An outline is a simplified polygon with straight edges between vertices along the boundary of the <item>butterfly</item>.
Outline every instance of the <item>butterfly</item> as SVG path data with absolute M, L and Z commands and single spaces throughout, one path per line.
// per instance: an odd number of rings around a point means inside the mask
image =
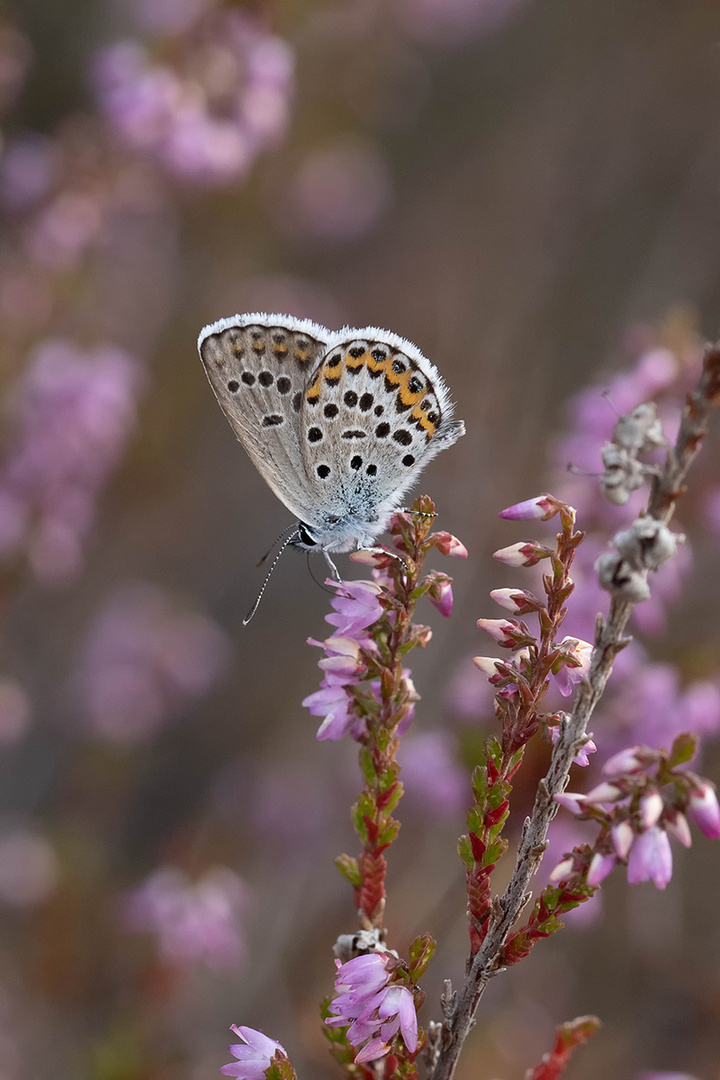
M 427 463 L 465 434 L 464 422 L 452 419 L 453 408 L 447 389 L 434 365 L 413 344 L 396 334 L 373 327 L 332 331 L 313 322 L 288 315 L 253 313 L 222 319 L 204 328 L 199 335 L 198 350 L 212 388 L 235 434 L 270 488 L 299 521 L 288 542 L 305 550 L 318 549 L 327 554 L 371 547 Z

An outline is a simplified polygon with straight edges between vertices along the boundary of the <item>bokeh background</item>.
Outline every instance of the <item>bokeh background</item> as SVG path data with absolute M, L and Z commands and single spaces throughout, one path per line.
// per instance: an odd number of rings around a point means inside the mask
M 450 383 L 468 435 L 429 468 L 421 483 L 471 557 L 454 563 L 456 611 L 448 621 L 428 607 L 434 641 L 412 664 L 422 703 L 401 755 L 408 790 L 389 878 L 388 928 L 398 949 L 427 928 L 440 940 L 423 1019 L 436 1017 L 443 978 L 461 981 L 467 940 L 461 867 L 455 852 L 473 759 L 493 720 L 486 689 L 469 657 L 487 651 L 474 620 L 495 613 L 487 591 L 521 579 L 491 561 L 491 552 L 525 535 L 496 516 L 500 508 L 549 487 L 573 500 L 591 534 L 578 582 L 587 588 L 569 632 L 588 636 L 600 597 L 591 587 L 592 558 L 628 511 L 601 509 L 593 479 L 567 474 L 567 460 L 593 470 L 615 419 L 604 388 L 620 410 L 654 393 L 672 430 L 679 400 L 697 370 L 702 340 L 720 325 L 720 11 L 716 2 L 639 0 L 284 0 L 245 4 L 206 0 L 23 0 L 3 6 L 0 25 L 0 371 L 3 411 L 0 511 L 3 634 L 0 671 L 0 1079 L 39 1075 L 124 1080 L 208 1080 L 225 1061 L 230 1023 L 258 1026 L 285 1045 L 301 1077 L 337 1076 L 321 1035 L 317 1001 L 332 988 L 331 942 L 355 925 L 351 894 L 332 866 L 335 854 L 355 850 L 348 810 L 357 779 L 353 744 L 315 742 L 316 721 L 299 704 L 321 678 L 307 636 L 322 637 L 328 599 L 297 552 L 282 559 L 254 622 L 240 625 L 263 577 L 254 564 L 290 518 L 256 474 L 216 406 L 195 352 L 200 327 L 237 311 L 286 311 L 330 326 L 380 324 L 417 342 Z M 606 1027 L 574 1060 L 571 1075 L 595 1080 L 666 1071 L 720 1077 L 720 877 L 716 848 L 699 834 L 691 851 L 675 848 L 676 875 L 665 892 L 612 877 L 599 904 L 490 988 L 458 1077 L 520 1077 L 550 1047 L 555 1023 L 596 1012 Z M 703 771 L 719 776 L 718 441 L 708 447 L 680 516 L 690 542 L 643 615 L 608 705 L 592 726 L 603 756 L 638 738 L 663 745 L 686 726 L 704 731 Z M 541 745 L 517 796 L 520 818 L 548 753 Z M 554 854 L 576 839 L 557 822 Z

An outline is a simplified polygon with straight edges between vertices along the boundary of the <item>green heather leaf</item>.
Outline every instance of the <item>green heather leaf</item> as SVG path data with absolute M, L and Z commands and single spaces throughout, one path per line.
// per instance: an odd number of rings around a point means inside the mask
M 475 808 L 473 807 L 468 810 L 466 816 L 468 831 L 480 836 L 482 836 L 484 828 L 484 815 Z
M 266 1080 L 297 1080 L 295 1072 L 289 1060 L 284 1057 L 275 1056 L 272 1060 L 270 1065 L 265 1074 Z
M 488 866 L 497 863 L 508 847 L 508 841 L 503 839 L 499 839 L 487 846 L 482 862 L 483 866 Z
M 386 805 L 383 812 L 390 815 L 396 808 L 404 793 L 404 787 L 402 783 L 398 781 L 396 788 L 388 803 Z
M 681 733 L 674 741 L 672 747 L 668 764 L 672 768 L 688 762 L 694 757 L 697 749 L 698 737 L 689 733 Z
M 477 766 L 473 772 L 472 777 L 472 787 L 476 802 L 483 807 L 487 800 L 488 792 L 487 769 L 482 766 Z
M 360 766 L 363 777 L 368 786 L 372 787 L 376 783 L 377 777 L 376 771 L 373 762 L 372 755 L 366 746 L 360 749 L 359 760 Z
M 460 857 L 468 870 L 472 870 L 474 865 L 474 858 L 469 838 L 467 835 L 462 835 L 458 840 L 457 849 Z
M 382 793 L 386 792 L 392 785 L 396 781 L 400 771 L 397 763 L 391 763 L 379 779 L 379 786 Z
M 349 855 L 343 854 L 336 858 L 335 864 L 342 876 L 354 887 L 359 887 L 362 883 L 362 877 L 359 871 L 357 860 Z
M 434 953 L 436 945 L 435 941 L 427 932 L 414 940 L 411 945 L 409 951 L 409 973 L 413 982 L 416 984 L 425 972 Z
M 379 831 L 378 840 L 378 845 L 381 846 L 393 843 L 400 831 L 400 822 L 391 818 L 383 824 Z

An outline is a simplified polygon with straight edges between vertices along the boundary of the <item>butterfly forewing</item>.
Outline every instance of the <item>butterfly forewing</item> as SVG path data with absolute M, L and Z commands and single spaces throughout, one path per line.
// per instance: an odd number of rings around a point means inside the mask
M 312 520 L 313 502 L 306 478 L 306 467 L 301 448 L 303 438 L 300 418 L 308 381 L 328 347 L 330 332 L 315 324 L 288 317 L 257 314 L 221 320 L 205 329 L 199 339 L 200 354 L 209 380 L 220 405 L 238 438 L 263 477 L 281 501 L 302 520 Z
M 421 469 L 442 449 L 458 439 L 464 430 L 462 423 L 452 421 L 449 396 L 436 369 L 410 342 L 374 328 L 336 333 L 308 380 L 301 405 L 300 420 L 301 451 L 313 500 L 341 516 L 349 510 L 359 516 L 364 514 L 368 524 L 390 506 L 396 508 L 403 493 L 411 486 Z

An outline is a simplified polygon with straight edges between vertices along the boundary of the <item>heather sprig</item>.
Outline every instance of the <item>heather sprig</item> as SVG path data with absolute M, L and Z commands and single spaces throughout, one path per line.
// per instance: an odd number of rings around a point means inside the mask
M 337 595 L 332 601 L 334 612 L 325 618 L 338 629 L 322 645 L 326 655 L 319 663 L 323 674 L 323 688 L 303 701 L 313 713 L 325 716 L 317 737 L 336 739 L 348 732 L 360 745 L 360 763 L 364 786 L 352 812 L 353 823 L 363 848 L 357 859 L 344 854 L 338 860 L 338 867 L 354 888 L 356 908 L 369 927 L 382 927 L 384 911 L 386 863 L 385 852 L 398 835 L 399 823 L 392 815 L 403 793 L 396 756 L 399 740 L 411 723 L 418 695 L 403 661 L 415 646 L 425 646 L 431 638 L 431 628 L 412 622 L 417 601 L 425 595 L 447 616 L 452 604 L 451 579 L 444 573 L 423 570 L 427 554 L 436 547 L 442 554 L 466 557 L 465 547 L 447 532 L 433 532 L 434 504 L 426 497 L 418 498 L 409 512 L 395 513 L 390 524 L 392 547 L 359 553 L 354 560 L 373 567 L 374 581 L 335 583 Z

